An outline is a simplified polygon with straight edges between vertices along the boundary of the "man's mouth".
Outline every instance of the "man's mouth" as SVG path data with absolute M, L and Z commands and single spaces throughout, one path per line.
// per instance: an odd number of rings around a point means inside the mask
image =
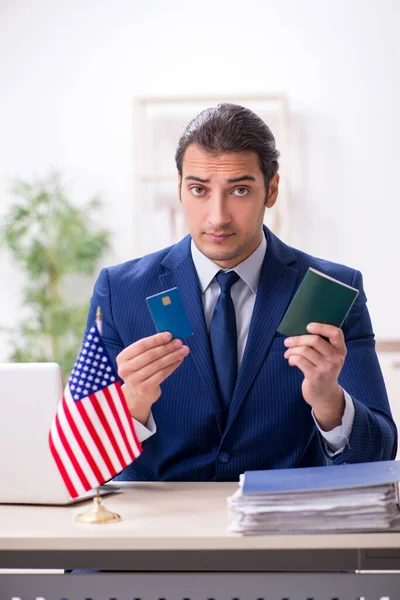
M 223 241 L 234 235 L 232 232 L 230 233 L 207 232 L 206 231 L 206 235 L 210 237 L 212 240 L 217 241 Z

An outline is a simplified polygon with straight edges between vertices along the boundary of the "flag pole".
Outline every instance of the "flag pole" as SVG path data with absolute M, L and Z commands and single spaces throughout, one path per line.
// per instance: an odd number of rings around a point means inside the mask
M 93 501 L 91 507 L 86 511 L 77 515 L 75 519 L 77 522 L 87 524 L 100 524 L 120 521 L 121 519 L 120 515 L 108 510 L 103 504 L 100 495 L 100 486 L 97 486 L 96 491 L 96 496 L 93 497 Z M 100 335 L 102 335 L 102 314 L 101 307 L 98 305 L 96 313 L 96 325 Z

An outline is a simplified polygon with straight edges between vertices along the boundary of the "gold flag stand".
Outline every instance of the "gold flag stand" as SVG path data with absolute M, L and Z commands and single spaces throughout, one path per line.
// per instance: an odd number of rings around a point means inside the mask
M 100 489 L 98 486 L 96 495 L 93 499 L 92 506 L 86 511 L 76 516 L 75 520 L 80 523 L 87 524 L 100 524 L 116 522 L 122 519 L 119 514 L 110 511 L 104 506 L 100 497 Z
M 86 524 L 100 524 L 116 522 L 122 520 L 119 514 L 111 512 L 104 506 L 100 497 L 100 487 L 98 486 L 96 490 L 96 495 L 93 499 L 92 506 L 85 512 L 80 514 L 75 517 L 76 522 Z M 102 314 L 101 307 L 98 305 L 96 313 L 96 322 L 99 333 L 102 335 Z

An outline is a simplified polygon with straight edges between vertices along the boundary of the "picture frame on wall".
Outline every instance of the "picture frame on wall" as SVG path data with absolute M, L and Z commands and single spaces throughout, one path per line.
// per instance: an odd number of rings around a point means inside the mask
M 290 231 L 289 198 L 289 188 L 286 174 L 289 157 L 288 126 L 288 113 L 286 96 L 279 94 L 258 96 L 200 97 L 187 97 L 165 98 L 155 97 L 137 98 L 134 102 L 134 130 L 133 134 L 134 144 L 133 156 L 135 233 L 134 240 L 136 257 L 151 252 L 175 243 L 187 234 L 184 215 L 178 196 L 175 157 L 176 148 L 179 140 L 189 122 L 204 109 L 216 105 L 220 102 L 229 102 L 250 108 L 266 122 L 274 135 L 281 154 L 280 163 L 280 185 L 279 200 L 273 208 L 266 211 L 265 224 L 284 241 L 289 243 Z

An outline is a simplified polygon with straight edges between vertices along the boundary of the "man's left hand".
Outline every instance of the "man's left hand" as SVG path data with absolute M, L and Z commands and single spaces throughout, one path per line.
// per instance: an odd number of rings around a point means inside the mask
M 289 365 L 298 367 L 304 375 L 302 386 L 302 394 L 305 401 L 312 407 L 315 416 L 322 430 L 329 431 L 341 424 L 345 406 L 344 393 L 338 382 L 338 378 L 345 360 L 347 352 L 342 329 L 331 325 L 316 323 L 310 323 L 307 328 L 311 335 L 305 335 L 287 338 L 284 343 L 287 348 L 284 357 L 288 359 Z

